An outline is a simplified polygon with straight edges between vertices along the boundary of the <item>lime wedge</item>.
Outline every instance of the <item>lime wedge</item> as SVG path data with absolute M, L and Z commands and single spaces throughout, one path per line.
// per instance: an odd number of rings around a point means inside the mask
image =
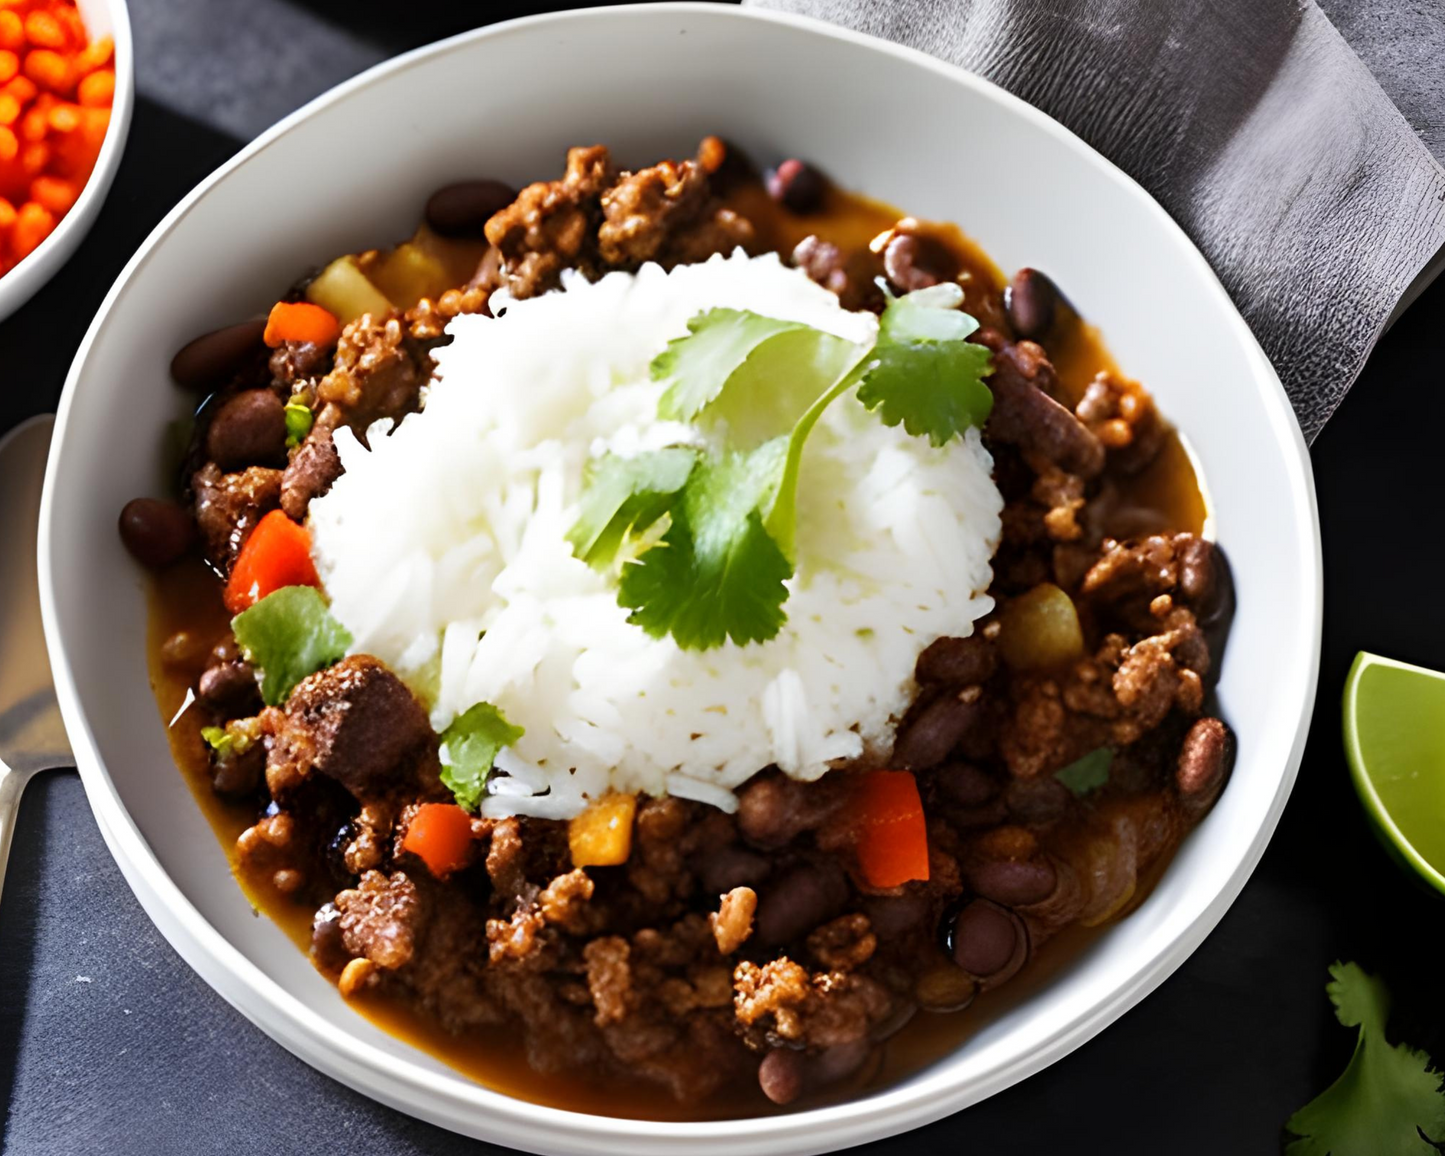
M 1381 839 L 1397 860 L 1439 891 L 1445 894 L 1445 674 L 1361 651 L 1356 657 L 1346 681 L 1343 704 L 1343 732 L 1346 755 L 1357 791 Z

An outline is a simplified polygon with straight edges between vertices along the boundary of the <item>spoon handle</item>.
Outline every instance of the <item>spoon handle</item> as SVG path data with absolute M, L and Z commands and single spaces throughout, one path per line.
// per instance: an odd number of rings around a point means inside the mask
M 18 814 L 21 795 L 29 775 L 12 769 L 0 761 L 0 894 L 3 890 L 9 852 Z

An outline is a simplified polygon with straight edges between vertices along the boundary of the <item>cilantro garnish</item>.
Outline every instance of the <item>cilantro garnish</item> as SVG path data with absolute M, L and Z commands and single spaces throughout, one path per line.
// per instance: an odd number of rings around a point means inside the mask
M 567 535 L 577 557 L 600 569 L 610 565 L 628 535 L 645 530 L 669 511 L 673 497 L 687 481 L 697 461 L 697 451 L 679 446 L 625 458 L 609 454 L 588 466 L 578 518 Z
M 482 702 L 473 706 L 453 721 L 441 735 L 443 765 L 440 777 L 443 784 L 453 792 L 457 804 L 468 810 L 475 811 L 484 793 L 497 753 L 523 736 L 524 728 L 510 724 L 501 711 L 490 703 Z
M 774 637 L 786 619 L 781 607 L 788 594 L 783 582 L 793 574 L 793 565 L 763 524 L 764 512 L 773 505 L 785 455 L 782 438 L 745 455 L 734 455 L 720 462 L 700 462 L 671 510 L 672 524 L 660 542 L 623 568 L 618 603 L 633 611 L 629 619 L 657 638 L 670 633 L 683 649 L 716 647 L 728 639 L 740 645 Z
M 666 385 L 657 409 L 662 419 L 716 422 L 727 431 L 727 450 L 717 459 L 680 446 L 628 459 L 604 458 L 588 472 L 577 520 L 568 535 L 578 557 L 599 569 L 610 566 L 625 541 L 668 516 L 666 533 L 622 566 L 617 602 L 632 612 L 629 619 L 657 638 L 669 634 L 685 649 L 772 639 L 785 623 L 786 581 L 794 574 L 798 483 L 805 442 L 828 406 L 857 386 L 859 401 L 885 423 L 942 445 L 986 420 L 993 398 L 982 379 L 991 369 L 988 349 L 966 341 L 979 325 L 958 309 L 963 297 L 958 285 L 945 285 L 888 300 L 874 345 L 854 344 L 802 324 L 733 309 L 716 308 L 691 319 L 687 336 L 675 340 L 652 362 L 652 379 Z
M 1055 778 L 1064 784 L 1074 795 L 1082 797 L 1103 786 L 1108 780 L 1113 758 L 1113 749 L 1105 746 L 1094 749 L 1075 761 L 1055 772 Z
M 1341 1025 L 1359 1028 L 1355 1050 L 1344 1073 L 1330 1087 L 1286 1121 L 1286 1130 L 1297 1138 L 1286 1147 L 1286 1156 L 1434 1156 L 1445 1133 L 1445 1095 L 1441 1091 L 1442 1077 L 1424 1051 L 1386 1041 L 1385 1030 L 1389 1009 L 1389 994 L 1383 983 L 1353 963 L 1336 963 L 1330 969 L 1332 980 L 1326 989 Z
M 279 705 L 303 678 L 340 660 L 352 642 L 352 636 L 330 613 L 322 596 L 316 589 L 306 586 L 289 586 L 273 592 L 233 618 L 232 630 L 247 659 L 262 671 L 261 692 L 266 705 Z
M 717 308 L 693 317 L 688 323 L 689 335 L 674 340 L 651 363 L 651 378 L 668 386 L 658 404 L 659 417 L 669 420 L 689 421 L 718 396 L 743 363 L 771 339 L 786 333 L 810 330 L 808 326 L 798 322 L 784 321 L 741 310 Z

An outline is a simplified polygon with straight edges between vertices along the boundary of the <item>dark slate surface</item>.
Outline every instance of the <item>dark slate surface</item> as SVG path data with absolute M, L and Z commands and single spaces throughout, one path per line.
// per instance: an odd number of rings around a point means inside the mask
M 1435 285 L 1382 342 L 1354 391 L 1313 449 L 1327 557 L 1325 647 L 1317 716 L 1296 791 L 1264 861 L 1238 902 L 1202 948 L 1145 1003 L 1065 1061 L 971 1111 L 866 1151 L 870 1153 L 1108 1153 L 1112 1156 L 1239 1156 L 1278 1152 L 1282 1120 L 1339 1072 L 1352 1049 L 1351 1035 L 1334 1025 L 1323 995 L 1326 966 L 1336 958 L 1354 958 L 1388 976 L 1397 997 L 1392 1032 L 1445 1058 L 1445 1005 L 1434 951 L 1442 906 L 1397 873 L 1369 837 L 1349 785 L 1338 738 L 1338 696 L 1349 661 L 1360 646 L 1425 664 L 1445 665 L 1445 617 L 1435 603 L 1445 552 L 1439 537 L 1439 432 L 1445 425 L 1439 366 L 1445 359 L 1445 285 Z M 370 1103 L 305 1067 L 246 1023 L 192 974 L 149 924 L 106 852 L 76 777 L 61 771 L 40 776 L 27 791 L 0 910 L 0 1150 L 15 1156 L 162 1156 L 240 1152 L 301 1156 L 322 1152 L 445 1156 L 489 1150 Z M 53 405 L 84 326 L 128 255 L 173 202 L 275 114 L 374 59 L 519 6 L 457 2 L 397 33 L 381 0 L 320 0 L 290 8 L 270 0 L 134 0 L 143 92 L 123 167 L 100 222 L 74 260 L 30 305 L 0 326 L 0 430 Z

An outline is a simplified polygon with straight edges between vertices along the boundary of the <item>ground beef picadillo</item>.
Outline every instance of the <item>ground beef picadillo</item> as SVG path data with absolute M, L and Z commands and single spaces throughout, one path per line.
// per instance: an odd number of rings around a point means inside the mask
M 639 800 L 629 860 L 618 867 L 575 869 L 565 822 L 473 818 L 467 863 L 442 880 L 400 846 L 418 805 L 452 798 L 440 781 L 436 739 L 421 703 L 379 660 L 355 655 L 302 681 L 282 707 L 262 708 L 253 672 L 228 639 L 196 671 L 195 695 L 208 718 L 252 739 L 213 758 L 214 790 L 253 811 L 236 849 L 244 872 L 314 911 L 311 957 L 346 993 L 383 993 L 454 1033 L 520 1032 L 530 1064 L 540 1072 L 583 1071 L 654 1084 L 699 1105 L 726 1086 L 749 1081 L 783 1104 L 867 1070 L 882 1043 L 919 1011 L 956 1011 L 1013 977 L 1063 928 L 1097 924 L 1128 909 L 1151 871 L 1213 804 L 1232 765 L 1232 734 L 1206 710 L 1233 606 L 1228 567 L 1212 542 L 1121 503 L 1120 492 L 1157 457 L 1169 430 L 1141 387 L 1103 371 L 1073 405 L 1061 392 L 1050 353 L 1081 323 L 1047 276 L 1025 269 L 1005 291 L 967 278 L 965 306 L 985 323 L 975 338 L 994 353 L 994 409 L 985 433 L 1006 505 L 992 591 L 999 608 L 968 638 L 939 638 L 918 658 L 916 699 L 898 727 L 891 766 L 915 773 L 928 817 L 929 881 L 871 890 L 853 863 L 849 768 L 803 784 L 764 767 L 741 791 L 736 815 L 672 797 Z M 182 479 L 182 511 L 146 499 L 128 506 L 121 533 L 143 561 L 160 567 L 196 546 L 222 578 L 257 520 L 277 507 L 298 522 L 341 472 L 332 433 L 413 411 L 449 317 L 488 310 L 490 292 L 504 285 L 518 298 L 549 290 L 566 267 L 594 276 L 656 260 L 670 266 L 761 244 L 762 226 L 730 206 L 728 188 L 759 180 L 714 137 L 691 159 L 622 172 L 603 146 L 571 149 L 563 177 L 512 192 L 478 181 L 481 210 L 468 220 L 466 186 L 438 193 L 438 228 L 480 232 L 489 244 L 472 281 L 388 317 L 365 316 L 345 326 L 334 347 L 288 343 L 267 352 L 253 322 L 205 337 L 177 356 L 176 379 L 207 394 Z M 870 246 L 842 246 L 820 231 L 784 255 L 853 308 L 881 307 L 880 277 L 899 293 L 959 277 L 961 261 L 939 234 L 906 217 Z M 1000 629 L 1013 604 L 1047 582 L 1071 596 L 1088 643 L 1083 658 L 1046 673 L 1016 669 L 1000 651 Z M 796 224 L 837 193 L 811 168 L 793 160 L 770 176 L 771 201 Z M 1081 797 L 1054 773 L 1100 747 L 1113 752 L 1107 784 Z M 283 404 L 300 400 L 317 414 L 309 434 L 288 449 Z

